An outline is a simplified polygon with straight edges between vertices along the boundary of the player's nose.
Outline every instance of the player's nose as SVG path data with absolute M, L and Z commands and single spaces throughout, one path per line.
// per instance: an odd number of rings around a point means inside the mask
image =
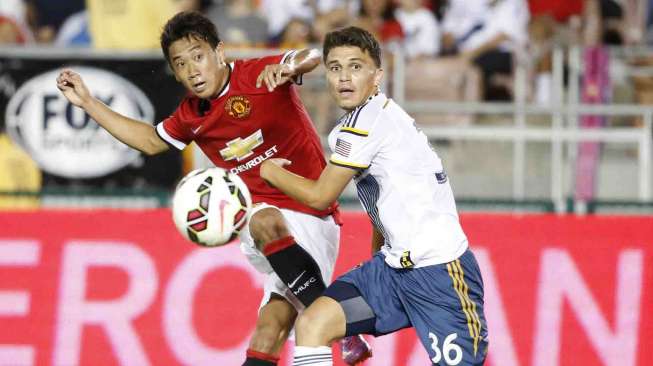
M 191 80 L 199 76 L 200 74 L 199 69 L 193 65 L 191 63 L 188 68 L 188 76 Z
M 351 76 L 350 73 L 343 68 L 340 72 L 339 75 L 339 79 L 341 82 L 345 81 L 349 81 Z

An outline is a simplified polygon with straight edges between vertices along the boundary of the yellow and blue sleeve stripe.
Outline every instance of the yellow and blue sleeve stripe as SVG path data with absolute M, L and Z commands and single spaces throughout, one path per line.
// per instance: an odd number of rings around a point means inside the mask
M 361 136 L 365 137 L 369 135 L 369 132 L 351 127 L 341 127 L 339 131 L 341 132 L 348 133 L 359 136 Z
M 343 167 L 350 168 L 358 170 L 363 170 L 369 168 L 369 163 L 368 165 L 364 165 L 350 162 L 346 162 L 333 157 L 330 158 L 330 162 L 335 165 Z

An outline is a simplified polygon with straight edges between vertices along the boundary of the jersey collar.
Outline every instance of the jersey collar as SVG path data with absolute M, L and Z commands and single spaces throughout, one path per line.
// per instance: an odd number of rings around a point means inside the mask
M 235 64 L 236 63 L 232 62 L 228 64 L 227 63 L 228 71 L 228 76 L 225 84 L 222 88 L 218 95 L 215 99 L 218 99 L 223 96 L 227 94 L 229 90 L 230 82 L 233 71 Z

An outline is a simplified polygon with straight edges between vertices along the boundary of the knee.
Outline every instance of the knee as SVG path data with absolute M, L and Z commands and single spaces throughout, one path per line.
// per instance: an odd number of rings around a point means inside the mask
M 328 317 L 321 316 L 318 312 L 310 311 L 311 309 L 306 310 L 298 318 L 295 324 L 295 331 L 297 335 L 297 339 L 302 342 L 302 345 L 312 346 L 329 345 L 334 340 L 342 336 L 334 331 L 335 326 L 330 321 Z
M 319 317 L 313 316 L 310 311 L 305 311 L 299 315 L 296 321 L 295 326 L 295 330 L 298 336 L 314 338 L 315 335 L 320 333 L 320 321 Z
M 279 210 L 275 208 L 265 208 L 254 214 L 250 220 L 249 227 L 251 235 L 260 250 L 268 243 L 285 237 L 290 235 L 283 216 Z
M 282 324 L 271 321 L 258 321 L 255 330 L 250 342 L 250 348 L 258 352 L 269 354 L 275 354 L 283 344 L 287 338 L 290 330 L 290 326 L 283 326 Z

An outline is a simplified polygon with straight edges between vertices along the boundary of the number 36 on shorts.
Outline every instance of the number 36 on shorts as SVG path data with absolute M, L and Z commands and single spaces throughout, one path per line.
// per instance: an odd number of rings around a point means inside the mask
M 453 342 L 458 337 L 457 333 L 452 333 L 446 336 L 441 347 L 438 343 L 439 341 L 437 336 L 431 332 L 429 332 L 429 337 L 432 341 L 431 348 L 436 354 L 430 359 L 434 364 L 438 364 L 443 358 L 446 365 L 454 366 L 459 364 L 463 358 L 463 351 L 461 347 Z

